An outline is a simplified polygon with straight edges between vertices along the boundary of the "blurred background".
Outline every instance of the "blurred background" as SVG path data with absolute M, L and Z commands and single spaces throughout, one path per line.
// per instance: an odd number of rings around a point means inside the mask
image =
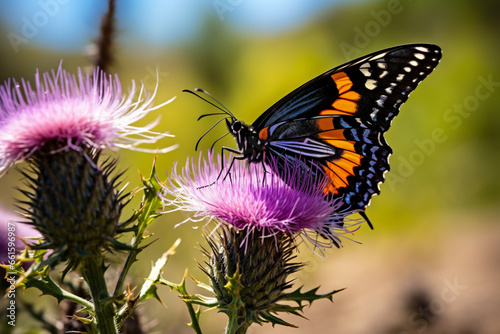
M 179 144 L 179 149 L 158 157 L 157 168 L 162 179 L 177 160 L 182 166 L 188 157 L 199 154 L 193 150 L 196 142 L 216 119 L 195 120 L 202 114 L 215 111 L 212 107 L 181 90 L 202 87 L 221 101 L 240 119 L 250 124 L 279 98 L 320 73 L 354 58 L 391 46 L 421 42 L 437 44 L 443 49 L 443 59 L 435 71 L 421 84 L 402 108 L 386 137 L 394 152 L 381 195 L 373 199 L 367 213 L 376 228 L 372 231 L 365 225 L 339 249 L 328 249 L 322 258 L 303 245 L 298 257 L 309 264 L 297 277 L 296 284 L 308 289 L 321 285 L 320 292 L 348 288 L 335 296 L 334 303 L 320 300 L 305 310 L 306 319 L 285 317 L 299 329 L 253 325 L 251 333 L 303 333 L 307 332 L 351 334 L 364 333 L 498 333 L 500 329 L 500 235 L 499 214 L 500 78 L 499 2 L 494 0 L 469 1 L 393 0 L 378 1 L 232 0 L 196 1 L 192 0 L 146 1 L 118 0 L 111 72 L 118 73 L 124 87 L 130 87 L 131 80 L 140 81 L 152 92 L 159 80 L 158 104 L 176 96 L 175 101 L 152 114 L 148 120 L 161 116 L 160 129 L 176 135 L 157 143 L 161 147 Z M 0 3 L 0 82 L 10 77 L 32 80 L 36 69 L 43 71 L 57 69 L 62 59 L 65 70 L 76 72 L 77 67 L 91 68 L 101 20 L 108 2 L 95 0 L 7 0 Z M 158 240 L 140 255 L 141 262 L 132 269 L 137 285 L 148 275 L 151 264 L 178 238 L 183 238 L 178 251 L 164 269 L 164 278 L 179 282 L 186 267 L 196 279 L 207 281 L 197 265 L 204 260 L 198 245 L 206 245 L 199 228 L 190 222 L 174 228 L 186 215 L 173 213 L 159 218 L 150 230 Z M 165 287 L 160 287 L 159 294 L 166 307 L 151 299 L 139 310 L 141 322 L 148 333 L 192 333 L 186 323 L 190 321 L 183 302 Z M 117 153 L 130 190 L 140 185 L 138 171 L 148 175 L 154 155 L 121 150 Z M 0 208 L 13 212 L 21 175 L 13 169 L 0 179 Z M 221 333 L 227 316 L 210 311 L 202 313 L 201 322 L 207 333 Z M 20 314 L 15 333 L 41 333 L 35 320 L 27 314 Z M 28 289 L 21 297 L 42 307 L 55 304 L 55 300 Z M 201 142 L 201 150 L 206 150 L 226 130 L 222 124 Z M 226 138 L 217 145 L 235 146 L 233 138 Z M 136 198 L 127 208 L 129 215 L 139 202 Z M 190 281 L 188 287 L 191 293 L 200 292 Z M 51 316 L 59 316 L 55 307 Z

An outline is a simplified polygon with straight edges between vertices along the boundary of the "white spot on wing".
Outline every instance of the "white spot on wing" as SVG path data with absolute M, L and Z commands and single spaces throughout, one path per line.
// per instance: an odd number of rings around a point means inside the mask
M 411 68 L 407 66 L 403 68 L 405 69 L 404 70 L 407 72 L 411 72 Z
M 386 54 L 387 53 L 382 53 L 380 54 L 375 56 L 370 59 L 370 60 L 374 60 L 379 59 L 385 56 Z
M 372 90 L 376 88 L 377 86 L 377 81 L 372 79 L 367 79 L 366 84 L 365 82 L 365 87 L 370 90 Z
M 381 75 L 380 74 L 380 78 L 384 78 L 389 72 L 387 71 L 383 71 Z
M 414 55 L 417 59 L 421 60 L 425 59 L 425 55 L 420 53 L 415 53 Z
M 379 107 L 384 107 L 384 103 L 387 98 L 387 96 L 383 95 L 381 95 L 380 100 L 379 98 L 376 102 Z
M 429 52 L 429 49 L 425 47 L 419 46 L 420 47 L 415 47 L 416 50 L 423 52 Z
M 398 74 L 398 76 L 396 78 L 397 81 L 402 81 L 404 77 L 404 74 Z
M 414 60 L 412 60 L 408 63 L 413 66 L 418 66 L 418 62 Z
M 370 67 L 371 69 L 371 67 L 369 63 L 365 63 L 361 65 L 359 69 L 365 77 L 370 77 L 371 75 Z

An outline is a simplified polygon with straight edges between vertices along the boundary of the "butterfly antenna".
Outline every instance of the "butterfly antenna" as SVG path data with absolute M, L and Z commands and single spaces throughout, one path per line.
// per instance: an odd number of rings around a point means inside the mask
M 218 100 L 210 94 L 210 93 L 203 89 L 199 88 L 195 88 L 196 93 L 197 92 L 201 92 L 208 96 L 209 97 L 225 110 L 225 112 L 233 118 L 235 118 L 233 114 L 231 113 L 229 109 Z M 220 107 L 219 109 L 221 109 Z
M 201 140 L 216 126 L 222 121 L 231 117 L 223 117 L 214 124 L 200 137 L 195 146 L 195 151 L 197 151 L 198 146 Z
M 185 89 L 183 92 L 186 92 L 191 94 L 197 97 L 216 108 L 222 111 L 221 115 L 222 114 L 225 114 L 233 118 L 234 118 L 234 116 L 227 108 L 205 91 L 199 88 L 197 88 L 193 91 Z M 205 94 L 211 98 L 216 102 L 220 105 L 218 105 L 196 93 L 199 91 Z M 206 114 L 199 117 L 198 120 L 199 120 L 204 117 L 209 116 L 216 115 L 220 113 L 212 113 L 210 114 Z
M 212 147 L 211 145 L 210 151 L 213 151 L 215 145 L 218 141 L 222 139 L 226 136 L 230 134 L 230 132 L 227 132 L 227 133 L 223 135 L 213 142 Z
M 228 115 L 225 113 L 210 113 L 208 114 L 204 114 L 200 116 L 197 120 L 198 121 L 205 117 L 217 115 Z

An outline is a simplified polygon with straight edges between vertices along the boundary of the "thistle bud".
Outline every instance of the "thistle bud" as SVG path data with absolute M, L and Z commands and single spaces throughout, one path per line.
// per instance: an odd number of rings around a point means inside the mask
M 207 267 L 202 269 L 210 278 L 212 288 L 219 303 L 219 309 L 230 316 L 234 309 L 235 304 L 239 304 L 237 310 L 237 323 L 242 325 L 242 329 L 254 322 L 260 323 L 267 322 L 271 313 L 282 309 L 283 305 L 277 303 L 287 296 L 285 290 L 293 286 L 288 276 L 299 270 L 303 265 L 292 260 L 296 257 L 293 254 L 296 247 L 292 238 L 283 233 L 270 236 L 264 236 L 256 231 L 239 230 L 223 224 L 217 237 L 207 238 L 211 252 L 205 251 L 205 255 L 210 259 L 206 263 Z
M 99 167 L 98 162 L 100 151 L 95 149 L 83 148 L 81 152 L 73 149 L 56 153 L 51 148 L 59 145 L 46 145 L 43 150 L 36 151 L 29 160 L 31 168 L 30 172 L 22 171 L 27 180 L 29 189 L 22 192 L 30 199 L 24 203 L 28 206 L 22 209 L 30 222 L 43 236 L 45 241 L 40 247 L 53 249 L 63 260 L 69 260 L 78 262 L 79 257 L 95 254 L 110 247 L 115 236 L 122 207 L 123 195 L 117 189 L 117 176 L 111 177 L 116 166 L 116 160 L 107 161 Z

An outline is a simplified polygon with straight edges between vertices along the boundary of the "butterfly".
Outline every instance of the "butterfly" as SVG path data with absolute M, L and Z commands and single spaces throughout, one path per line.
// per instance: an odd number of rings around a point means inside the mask
M 218 108 L 221 112 L 203 115 L 198 119 L 213 115 L 227 115 L 216 123 L 201 137 L 196 146 L 207 133 L 223 120 L 236 141 L 238 150 L 223 146 L 222 150 L 237 154 L 232 160 L 230 168 L 235 159 L 268 164 L 273 159 L 278 162 L 277 167 L 279 173 L 286 164 L 300 161 L 304 174 L 318 166 L 329 180 L 323 190 L 325 196 L 342 201 L 339 212 L 358 213 L 373 227 L 365 213 L 372 197 L 380 193 L 380 184 L 384 181 L 386 172 L 390 169 L 389 160 L 392 150 L 383 136 L 402 105 L 419 83 L 431 73 L 441 59 L 441 50 L 437 45 L 423 44 L 411 44 L 384 49 L 356 59 L 332 69 L 316 77 L 288 94 L 264 112 L 250 126 L 238 120 L 231 112 L 204 90 L 194 90 L 204 93 L 218 103 L 222 108 L 193 92 L 186 90 Z

